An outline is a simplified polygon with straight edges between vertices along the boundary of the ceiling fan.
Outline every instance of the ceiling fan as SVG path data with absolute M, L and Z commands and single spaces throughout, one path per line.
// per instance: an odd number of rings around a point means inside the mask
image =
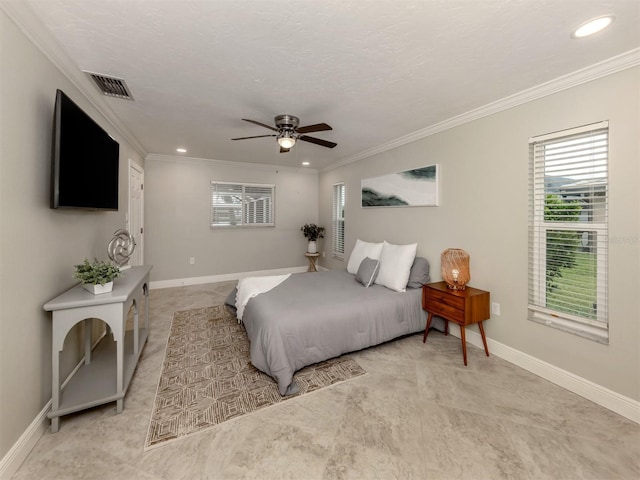
M 286 153 L 294 146 L 297 140 L 305 141 L 329 148 L 334 148 L 338 144 L 328 141 L 306 135 L 307 133 L 332 130 L 332 127 L 325 123 L 321 123 L 302 127 L 298 127 L 299 123 L 299 118 L 291 115 L 283 114 L 285 115 L 279 115 L 274 118 L 275 127 L 267 125 L 257 121 L 248 119 L 241 119 L 243 120 L 269 129 L 277 133 L 273 134 L 234 138 L 230 140 L 242 140 L 255 138 L 272 137 L 277 137 L 277 142 L 280 146 L 280 153 Z

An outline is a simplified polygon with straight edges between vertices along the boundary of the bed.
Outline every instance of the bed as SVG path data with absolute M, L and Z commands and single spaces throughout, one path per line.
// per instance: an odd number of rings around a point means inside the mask
M 269 375 L 276 381 L 281 395 L 297 394 L 298 388 L 293 379 L 294 373 L 305 366 L 382 343 L 403 336 L 423 331 L 426 325 L 426 315 L 421 306 L 421 283 L 429 282 L 428 261 L 415 258 L 414 265 L 421 260 L 421 281 L 407 282 L 417 288 L 406 287 L 406 291 L 395 291 L 385 286 L 371 283 L 367 286 L 357 281 L 358 275 L 350 273 L 346 270 L 292 274 L 271 289 L 249 299 L 243 309 L 242 318 L 250 343 L 250 353 L 252 365 Z M 235 291 L 226 300 L 229 305 L 235 307 Z

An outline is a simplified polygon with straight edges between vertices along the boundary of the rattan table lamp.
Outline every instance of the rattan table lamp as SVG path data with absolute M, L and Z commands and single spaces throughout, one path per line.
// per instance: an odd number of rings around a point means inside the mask
M 444 251 L 441 255 L 441 276 L 446 283 L 448 288 L 455 290 L 464 290 L 467 284 L 470 280 L 470 276 L 469 263 L 470 257 L 468 253 L 462 249 L 452 248 Z

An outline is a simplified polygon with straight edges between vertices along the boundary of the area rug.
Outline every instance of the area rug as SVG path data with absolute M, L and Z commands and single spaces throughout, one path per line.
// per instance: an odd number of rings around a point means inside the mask
M 276 383 L 272 378 L 258 370 L 250 364 L 249 342 L 243 327 L 224 305 L 175 312 L 173 318 L 145 445 L 145 450 L 153 448 L 198 432 L 235 418 L 362 375 L 366 373 L 351 357 L 344 356 L 306 367 L 297 372 L 294 378 L 300 389 L 299 394 L 283 397 L 279 394 Z

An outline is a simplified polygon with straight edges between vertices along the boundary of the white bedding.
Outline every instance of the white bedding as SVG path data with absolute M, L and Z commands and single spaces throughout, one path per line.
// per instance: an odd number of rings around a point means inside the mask
M 258 277 L 248 277 L 240 280 L 237 287 L 236 300 L 235 304 L 237 311 L 236 313 L 239 324 L 242 320 L 245 307 L 250 299 L 260 294 L 265 293 L 276 287 L 290 276 L 290 274 L 283 275 Z

